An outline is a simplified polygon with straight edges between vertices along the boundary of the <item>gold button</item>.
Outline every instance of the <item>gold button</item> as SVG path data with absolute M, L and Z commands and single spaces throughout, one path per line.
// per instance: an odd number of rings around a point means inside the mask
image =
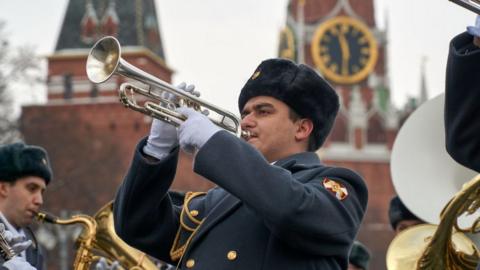
M 191 259 L 189 259 L 188 261 L 187 259 L 186 266 L 188 268 L 193 268 L 195 264 L 195 260 Z
M 192 210 L 191 212 L 190 210 L 190 214 L 194 217 L 195 217 L 200 213 L 196 210 Z
M 232 260 L 231 261 L 236 259 L 237 257 L 237 252 L 235 251 L 229 251 L 227 254 L 227 256 L 228 260 Z

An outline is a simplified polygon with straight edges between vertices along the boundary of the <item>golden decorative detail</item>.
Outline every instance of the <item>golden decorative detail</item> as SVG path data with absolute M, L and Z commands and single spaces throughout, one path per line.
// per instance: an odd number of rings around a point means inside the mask
M 279 55 L 280 58 L 289 59 L 293 61 L 295 61 L 296 56 L 295 47 L 295 39 L 294 34 L 291 28 L 287 25 L 281 32 L 280 34 Z
M 472 214 L 478 211 L 480 207 L 480 175 L 478 175 L 463 186 L 463 187 L 450 201 L 444 208 L 440 216 L 440 222 L 438 226 L 434 225 L 418 225 L 401 232 L 392 242 L 387 253 L 387 268 L 390 270 L 408 270 L 412 269 L 423 270 L 434 270 L 438 269 L 449 270 L 475 270 L 480 257 L 480 254 L 478 249 L 472 241 L 463 234 L 465 232 L 478 233 L 480 229 L 480 216 L 475 220 L 471 227 L 462 229 L 458 227 L 457 218 L 465 214 Z
M 259 77 L 260 73 L 261 74 L 260 70 L 258 70 L 252 75 L 251 79 L 254 80 Z
M 195 264 L 195 260 L 191 259 L 189 259 L 188 261 L 187 259 L 186 266 L 188 268 L 193 268 Z
M 91 265 L 103 257 L 110 263 L 118 261 L 123 269 L 148 270 L 152 270 L 157 269 L 156 265 L 142 252 L 131 247 L 121 240 L 114 230 L 112 208 L 113 202 L 110 202 L 99 210 L 93 218 L 87 215 L 75 215 L 68 219 L 60 219 L 49 214 L 41 213 L 37 213 L 37 219 L 42 222 L 46 222 L 61 225 L 66 225 L 79 224 L 83 226 L 83 231 L 76 241 L 78 247 L 74 263 L 73 269 L 78 270 L 84 270 L 91 269 Z
M 311 50 L 314 63 L 321 73 L 328 79 L 339 84 L 355 84 L 365 79 L 373 70 L 377 61 L 378 55 L 377 43 L 369 27 L 362 22 L 353 18 L 345 16 L 339 16 L 326 21 L 319 26 L 314 34 L 311 45 Z
M 326 189 L 334 194 L 335 194 L 336 198 L 340 200 L 344 200 L 348 195 L 348 192 L 346 188 L 343 184 L 340 183 L 325 177 L 323 181 L 323 184 Z
M 189 208 L 189 204 L 192 199 L 196 197 L 201 196 L 207 194 L 204 192 L 187 192 L 185 196 L 184 202 L 182 210 L 180 214 L 180 225 L 178 229 L 172 246 L 170 252 L 170 256 L 173 261 L 181 260 L 191 240 L 200 227 L 204 220 L 199 220 L 193 217 L 190 212 Z M 182 231 L 192 232 L 186 241 L 182 246 L 179 242 Z M 195 229 L 184 223 L 185 215 L 187 215 L 188 219 L 195 224 Z
M 192 210 L 191 209 L 190 214 L 192 217 L 196 217 L 199 213 L 197 210 Z
M 229 251 L 227 254 L 227 256 L 228 260 L 232 261 L 236 259 L 237 257 L 237 252 L 232 250 L 233 251 Z

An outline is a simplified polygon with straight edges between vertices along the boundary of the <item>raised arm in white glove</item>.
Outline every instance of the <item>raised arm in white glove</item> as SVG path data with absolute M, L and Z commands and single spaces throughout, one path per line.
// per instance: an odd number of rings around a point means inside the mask
M 4 265 L 2 266 L 10 270 L 36 270 L 36 268 L 34 267 L 26 261 L 25 260 L 24 258 L 17 256 L 16 256 L 2 264 Z
M 5 230 L 5 225 L 2 223 L 0 223 L 0 234 L 2 234 L 7 242 L 10 246 L 16 255 L 17 254 L 18 254 L 25 250 L 32 244 L 32 240 L 26 240 L 25 236 L 19 235 L 14 235 L 12 232 Z
M 480 37 L 480 15 L 477 15 L 476 19 L 475 24 L 474 26 L 467 26 L 467 30 L 469 34 L 474 35 L 472 36 Z
M 176 127 L 163 121 L 156 119 L 154 119 L 152 123 L 149 136 L 146 144 L 143 148 L 143 152 L 148 155 L 156 158 L 161 159 L 169 154 L 172 149 L 178 145 L 177 131 Z M 176 87 L 179 89 L 193 94 L 199 96 L 199 92 L 194 92 L 194 85 L 187 85 L 184 83 L 182 83 Z M 173 95 L 168 93 L 164 93 L 163 97 L 172 101 L 176 97 Z
M 186 116 L 187 120 L 179 126 L 178 131 L 179 142 L 181 147 L 185 151 L 189 153 L 194 153 L 195 149 L 199 150 L 215 133 L 221 130 L 221 128 L 212 123 L 208 117 L 203 114 L 192 109 L 184 107 L 179 107 L 176 111 Z

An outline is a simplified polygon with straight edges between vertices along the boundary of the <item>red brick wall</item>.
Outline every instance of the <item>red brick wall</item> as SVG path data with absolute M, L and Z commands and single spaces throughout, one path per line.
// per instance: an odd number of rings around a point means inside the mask
M 336 0 L 305 0 L 305 6 L 304 17 L 305 23 L 313 23 L 317 22 L 329 13 L 336 5 L 338 1 Z M 375 26 L 375 21 L 373 9 L 373 0 L 349 0 L 350 5 L 359 16 L 365 19 L 367 25 L 371 26 Z M 292 14 L 296 20 L 297 15 L 297 11 L 300 0 L 292 0 L 289 12 Z
M 98 208 L 112 199 L 116 190 L 129 166 L 136 145 L 140 139 L 148 134 L 150 124 L 148 118 L 141 114 L 124 108 L 120 103 L 72 105 L 68 103 L 64 105 L 52 106 L 30 106 L 24 107 L 21 119 L 22 132 L 27 143 L 42 145 L 49 153 L 54 172 L 54 181 L 49 185 L 45 201 L 45 208 L 55 213 L 62 209 L 77 210 L 89 214 L 95 213 Z M 182 155 L 176 182 L 173 188 L 184 189 L 205 189 L 211 185 L 191 180 L 185 182 L 180 179 L 193 177 L 190 157 Z

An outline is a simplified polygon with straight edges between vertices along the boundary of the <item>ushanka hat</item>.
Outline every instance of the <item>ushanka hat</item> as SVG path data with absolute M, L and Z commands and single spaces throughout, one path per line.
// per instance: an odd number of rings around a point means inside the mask
M 314 150 L 320 148 L 331 130 L 339 108 L 339 98 L 333 87 L 314 70 L 306 65 L 300 64 L 298 65 L 289 60 L 283 59 L 269 59 L 264 61 L 258 66 L 253 74 L 243 87 L 239 96 L 238 104 L 241 111 L 249 99 L 258 96 L 268 96 L 273 97 L 285 103 L 299 115 L 302 117 L 311 119 L 314 125 L 312 134 L 314 139 Z
M 389 212 L 388 212 L 391 225 L 394 230 L 399 222 L 403 220 L 422 220 L 419 218 L 408 209 L 403 203 L 398 196 L 396 196 L 391 199 L 389 207 Z
M 12 182 L 19 178 L 29 176 L 37 176 L 45 180 L 46 184 L 48 184 L 52 177 L 52 173 L 46 151 L 42 148 L 37 146 L 27 145 L 23 143 L 15 143 L 11 144 L 0 146 L 0 181 Z

